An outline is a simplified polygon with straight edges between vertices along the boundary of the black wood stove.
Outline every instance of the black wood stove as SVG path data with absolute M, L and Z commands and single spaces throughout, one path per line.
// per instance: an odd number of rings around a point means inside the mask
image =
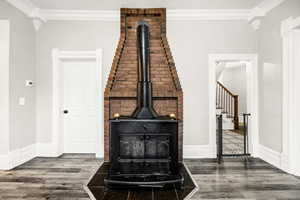
M 149 33 L 149 25 L 144 21 L 140 21 L 137 30 L 137 39 L 139 66 L 139 74 L 137 107 L 132 116 L 116 116 L 116 118 L 110 120 L 110 168 L 108 176 L 104 182 L 110 187 L 163 187 L 171 184 L 182 185 L 183 179 L 179 171 L 181 166 L 178 162 L 178 122 L 174 117 L 166 116 L 158 116 L 152 105 L 152 85 L 150 75 Z

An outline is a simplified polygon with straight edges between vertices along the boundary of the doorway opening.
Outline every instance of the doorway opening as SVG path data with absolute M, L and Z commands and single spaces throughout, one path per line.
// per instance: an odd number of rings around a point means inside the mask
M 247 109 L 247 74 L 246 70 L 247 66 L 251 67 L 249 62 L 245 61 L 226 61 L 217 63 L 216 76 L 217 81 L 216 86 L 216 114 L 222 116 L 222 120 L 218 121 L 218 123 L 222 123 L 222 134 L 217 136 L 222 137 L 222 152 L 223 156 L 228 155 L 245 155 L 249 153 L 248 134 L 247 136 L 246 128 L 248 116 L 250 115 Z
M 258 140 L 257 113 L 258 111 L 257 104 L 258 100 L 257 79 L 257 56 L 254 54 L 213 54 L 209 56 L 210 70 L 210 86 L 209 90 L 210 118 L 210 142 L 212 146 L 216 145 L 214 149 L 215 155 L 219 158 L 223 156 L 243 156 L 256 155 Z
M 53 59 L 53 100 L 52 123 L 52 143 L 56 157 L 64 153 L 95 153 L 97 157 L 103 157 L 104 148 L 103 123 L 103 97 L 101 65 L 102 50 L 90 51 L 61 51 L 55 48 L 52 53 Z

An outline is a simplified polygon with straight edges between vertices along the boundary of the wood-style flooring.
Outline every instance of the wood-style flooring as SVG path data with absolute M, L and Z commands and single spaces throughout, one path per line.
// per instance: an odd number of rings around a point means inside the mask
M 235 158 L 226 158 L 224 162 L 220 165 L 216 164 L 215 159 L 208 159 L 186 160 L 185 162 L 191 172 L 199 187 L 199 189 L 191 199 L 193 200 L 208 199 L 271 199 L 275 200 L 300 199 L 300 181 L 297 177 L 287 174 L 267 163 L 259 159 L 253 158 L 246 160 Z M 17 200 L 21 199 L 32 200 L 41 200 L 46 199 L 61 200 L 88 200 L 89 198 L 83 187 L 87 182 L 95 170 L 98 169 L 102 161 L 94 158 L 92 155 L 72 154 L 66 154 L 58 158 L 36 158 L 10 171 L 0 171 L 0 200 Z M 119 200 L 113 197 L 112 200 Z

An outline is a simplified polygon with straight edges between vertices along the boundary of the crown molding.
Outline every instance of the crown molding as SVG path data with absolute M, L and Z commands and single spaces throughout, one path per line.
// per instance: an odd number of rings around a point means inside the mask
M 294 28 L 292 29 L 299 29 L 300 27 L 300 17 L 296 17 L 298 18 L 293 19 L 291 26 Z
M 255 30 L 259 29 L 260 25 L 260 18 L 265 16 L 269 12 L 276 7 L 286 0 L 265 0 L 252 9 L 185 9 L 167 10 L 167 17 L 169 21 L 191 21 L 228 20 L 248 20 L 252 26 Z M 29 18 L 33 19 L 33 24 L 36 30 L 39 30 L 43 23 L 50 20 L 63 21 L 120 21 L 120 11 L 116 10 L 66 10 L 44 9 L 40 9 L 29 0 L 5 0 L 9 3 L 24 13 Z
M 261 23 L 261 19 L 257 19 L 259 18 L 252 20 L 250 23 L 252 27 L 255 31 L 260 29 Z
M 300 17 L 295 18 L 291 17 L 288 18 L 282 21 L 281 26 L 281 34 L 283 38 L 287 37 L 291 32 L 292 34 L 292 31 L 296 29 L 300 29 Z
M 246 9 L 186 9 L 182 10 L 178 9 L 179 10 L 167 10 L 167 19 L 175 21 L 194 20 L 199 21 L 204 20 L 247 20 L 251 11 L 252 10 Z
M 33 25 L 36 30 L 38 30 L 42 24 L 46 22 L 46 19 L 40 14 L 41 9 L 39 8 L 35 5 L 29 0 L 6 0 L 6 2 L 7 2 L 25 14 L 28 18 L 33 19 Z
M 250 10 L 244 9 L 229 10 L 229 9 L 224 10 L 218 9 L 188 9 L 184 10 L 167 10 L 167 16 L 168 20 L 172 21 L 193 20 L 247 20 L 250 14 Z M 104 11 L 98 10 L 100 11 L 78 10 L 41 10 L 41 15 L 47 20 L 61 20 L 66 21 L 70 20 L 81 21 L 119 21 L 120 17 L 120 12 L 111 10 Z
M 93 10 L 95 11 L 87 10 L 63 10 L 47 9 L 43 9 L 45 10 L 41 10 L 41 14 L 46 20 L 67 21 L 119 21 L 120 11 L 108 10 Z
M 263 1 L 251 10 L 251 13 L 248 20 L 251 21 L 256 18 L 263 17 L 269 12 L 284 2 L 286 0 L 265 0 Z

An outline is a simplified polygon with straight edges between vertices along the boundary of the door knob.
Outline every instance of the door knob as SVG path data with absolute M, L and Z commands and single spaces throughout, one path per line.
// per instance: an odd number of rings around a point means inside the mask
M 68 114 L 69 111 L 68 110 L 64 110 L 63 112 L 64 114 Z

